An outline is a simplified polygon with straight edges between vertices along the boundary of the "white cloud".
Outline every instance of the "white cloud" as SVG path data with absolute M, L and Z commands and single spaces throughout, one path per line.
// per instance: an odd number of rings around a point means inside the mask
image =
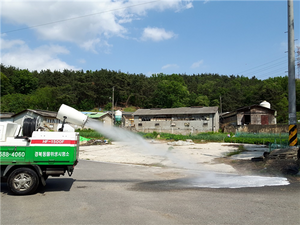
M 185 8 L 188 9 L 193 8 L 193 6 L 192 2 L 191 2 L 187 3 L 187 4 Z
M 149 27 L 145 28 L 142 35 L 141 40 L 146 41 L 146 40 L 159 41 L 170 39 L 176 36 L 173 32 L 169 31 L 169 32 L 162 28 L 154 28 Z
M 192 2 L 188 0 L 156 1 L 124 0 L 91 0 L 87 1 L 77 0 L 1 0 L 1 22 L 2 26 L 1 43 L 1 62 L 5 65 L 12 65 L 21 68 L 27 68 L 31 70 L 52 69 L 50 70 L 71 69 L 78 69 L 59 58 L 63 55 L 70 54 L 68 49 L 62 46 L 62 41 L 65 45 L 67 42 L 72 43 L 89 52 L 98 53 L 100 50 L 105 53 L 111 53 L 112 46 L 109 42 L 111 37 L 129 38 L 135 40 L 140 40 L 139 37 L 128 37 L 132 33 L 136 33 L 130 31 L 130 23 L 135 20 L 141 20 L 146 16 L 149 11 L 156 11 L 173 10 L 175 12 L 193 7 Z M 143 36 L 144 40 L 149 40 L 158 41 L 170 39 L 176 36 L 173 32 L 160 28 L 151 28 L 149 27 L 144 30 Z M 24 39 L 11 39 L 10 34 L 23 34 L 24 29 L 28 30 L 25 36 L 31 41 Z M 45 44 L 42 46 L 35 46 L 44 41 L 54 44 Z M 36 37 L 39 41 L 34 41 Z
M 61 46 L 57 45 L 45 45 L 38 47 L 34 49 L 29 48 L 22 40 L 5 40 L 1 38 L 1 46 L 5 45 L 11 47 L 5 49 L 1 53 L 0 62 L 7 66 L 13 65 L 11 66 L 17 67 L 21 69 L 35 70 L 39 71 L 48 69 L 53 70 L 57 70 L 70 69 L 75 70 L 80 69 L 66 63 L 57 57 L 61 54 L 69 54 L 69 51 L 65 48 Z
M 125 25 L 146 15 L 149 10 L 158 10 L 162 11 L 168 9 L 173 9 L 176 11 L 182 9 L 187 9 L 192 7 L 191 1 L 180 0 L 148 2 L 135 0 L 121 0 L 115 1 L 107 0 L 95 1 L 61 0 L 57 1 L 51 0 L 21 0 L 12 1 L 6 0 L 1 0 L 2 7 L 1 12 L 2 23 L 18 25 L 20 27 L 28 27 L 36 32 L 40 39 L 46 40 L 72 42 L 89 51 L 97 52 L 96 48 L 102 45 L 103 42 L 105 47 L 109 38 L 115 36 L 124 37 L 129 33 L 128 29 Z M 153 37 L 148 33 L 144 34 L 149 36 L 154 40 L 168 39 L 174 35 L 170 32 L 161 32 Z
M 165 65 L 161 68 L 164 69 L 172 68 L 176 68 L 180 67 L 176 64 L 169 64 Z
M 204 62 L 205 61 L 202 60 L 198 61 L 192 64 L 191 68 L 197 68 L 201 66 L 201 64 L 202 66 Z
M 91 52 L 97 53 L 96 49 L 96 45 L 100 42 L 100 40 L 98 37 L 97 39 L 89 40 L 79 45 L 83 48 L 88 51 L 93 51 Z
M 5 40 L 1 38 L 0 47 L 1 47 L 0 49 L 2 50 L 11 48 L 17 45 L 20 46 L 24 44 L 24 41 L 20 40 Z

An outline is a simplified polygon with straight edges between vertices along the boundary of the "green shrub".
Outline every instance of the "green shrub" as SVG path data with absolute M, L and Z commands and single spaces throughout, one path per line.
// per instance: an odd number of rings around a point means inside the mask
M 76 132 L 79 132 L 79 135 L 86 138 L 95 139 L 103 139 L 105 138 L 104 135 L 101 134 L 91 129 L 84 129 L 80 130 L 76 130 Z
M 211 132 L 209 133 L 202 133 L 194 135 L 191 134 L 187 135 L 176 134 L 162 133 L 159 134 L 161 139 L 178 141 L 179 140 L 183 140 L 190 139 L 196 142 L 199 141 L 209 141 L 222 142 L 226 136 L 228 134 L 219 133 L 215 133 Z M 144 134 L 143 137 L 147 136 L 149 134 Z M 156 132 L 156 136 L 158 135 Z M 153 136 L 152 138 L 154 138 Z
M 149 139 L 156 139 L 157 137 L 157 133 L 155 132 L 156 133 L 152 132 L 154 133 L 149 133 L 142 135 L 144 138 Z
M 264 138 L 256 137 L 258 138 L 248 137 L 226 137 L 224 140 L 224 142 L 236 143 L 240 143 L 257 144 L 263 144 L 272 143 L 276 143 L 276 139 L 272 138 Z M 288 141 L 283 139 L 284 140 L 278 140 L 277 144 L 281 143 L 284 144 Z

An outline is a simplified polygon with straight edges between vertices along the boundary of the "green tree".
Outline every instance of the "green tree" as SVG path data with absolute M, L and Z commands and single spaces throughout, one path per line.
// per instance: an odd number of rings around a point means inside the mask
M 157 85 L 157 89 L 155 90 L 153 100 L 153 105 L 156 107 L 165 108 L 186 107 L 189 102 L 189 93 L 186 86 L 179 82 L 175 81 L 163 80 Z
M 11 83 L 14 88 L 15 92 L 17 93 L 26 94 L 24 95 L 32 93 L 33 91 L 37 89 L 38 85 L 38 79 L 32 75 L 32 73 L 27 70 L 15 70 L 13 75 L 11 78 Z
M 288 79 L 287 77 L 276 77 L 274 78 L 270 78 L 266 80 L 264 80 L 262 90 L 260 91 L 261 99 L 270 102 L 272 108 L 276 110 L 278 115 L 277 122 L 280 123 L 285 123 L 287 122 L 288 114 Z
M 15 94 L 9 94 L 2 97 L 1 98 L 1 112 L 11 112 L 18 113 L 22 111 L 27 109 L 29 105 L 28 102 L 28 96 L 23 94 L 17 93 Z
M 110 102 L 105 105 L 104 110 L 109 111 L 111 111 L 112 107 L 112 103 Z
M 273 107 L 281 110 L 277 110 L 277 122 L 280 123 L 284 123 L 288 122 L 288 106 L 289 104 L 287 96 L 286 97 L 284 93 L 278 100 Z
M 29 108 L 36 109 L 42 109 L 49 110 L 53 111 L 57 109 L 57 105 L 56 105 L 54 93 L 56 88 L 47 86 L 47 87 L 40 88 L 38 89 L 30 95 L 28 96 L 29 98 Z
M 9 78 L 3 73 L 1 71 L 1 82 L 0 80 L 1 86 L 1 96 L 3 96 L 8 94 L 12 94 L 14 90 L 14 89 L 11 83 L 10 82 Z
M 209 106 L 210 102 L 207 96 L 205 95 L 201 95 L 196 98 L 195 102 L 197 106 Z
M 91 99 L 85 99 L 81 101 L 78 105 L 78 109 L 84 111 L 88 110 L 92 110 L 93 109 L 95 105 L 93 100 Z

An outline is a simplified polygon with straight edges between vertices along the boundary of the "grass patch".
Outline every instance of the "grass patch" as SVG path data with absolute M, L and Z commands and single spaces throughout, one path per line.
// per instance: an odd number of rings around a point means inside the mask
M 75 131 L 80 133 L 79 134 L 79 135 L 85 138 L 94 139 L 105 139 L 104 135 L 101 134 L 91 129 L 79 129 Z
M 159 133 L 155 132 L 151 133 L 145 133 L 139 132 L 138 134 L 147 139 L 154 139 L 159 138 L 157 139 L 176 141 L 181 140 L 185 140 L 190 139 L 197 143 L 200 142 L 223 142 L 224 140 L 227 136 L 227 134 L 221 133 L 215 133 L 211 132 L 205 133 L 200 133 L 195 135 L 189 134 L 191 135 L 172 134 L 166 133 Z

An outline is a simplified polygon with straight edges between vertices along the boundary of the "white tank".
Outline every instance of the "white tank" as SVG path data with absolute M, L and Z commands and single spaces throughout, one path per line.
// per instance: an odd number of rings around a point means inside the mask
M 260 106 L 265 107 L 270 109 L 271 108 L 271 104 L 269 102 L 265 101 L 264 101 L 260 103 Z
M 119 121 L 118 122 L 122 120 L 122 112 L 119 110 L 118 109 L 115 113 L 115 121 Z

